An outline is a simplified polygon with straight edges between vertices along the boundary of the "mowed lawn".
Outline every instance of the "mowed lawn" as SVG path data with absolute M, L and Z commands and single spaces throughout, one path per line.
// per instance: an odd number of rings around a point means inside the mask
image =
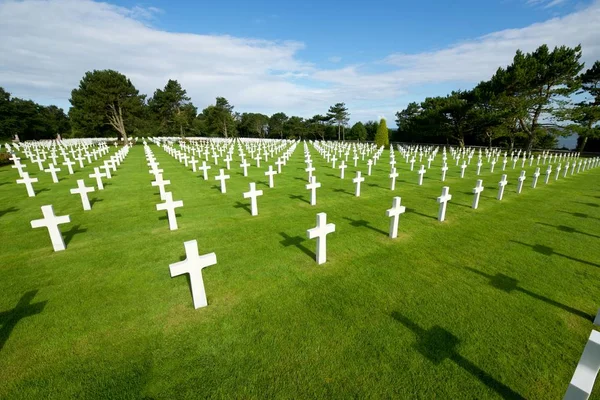
M 537 189 L 530 188 L 534 167 L 528 167 L 523 194 L 515 194 L 520 168 L 507 164 L 508 184 L 503 201 L 495 200 L 502 163 L 491 174 L 486 163 L 477 178 L 475 156 L 463 179 L 453 161 L 445 183 L 440 182 L 441 153 L 426 174 L 423 186 L 417 186 L 418 176 L 396 152 L 400 176 L 394 193 L 389 188 L 389 150 L 385 151 L 369 178 L 365 161 L 358 164 L 365 177 L 360 198 L 354 197 L 354 167 L 347 168 L 345 180 L 310 146 L 321 188 L 317 192 L 317 206 L 311 207 L 301 142 L 270 190 L 264 172 L 272 162 L 248 169 L 250 176 L 243 178 L 236 150 L 226 194 L 220 193 L 214 164 L 207 182 L 155 145 L 151 145 L 175 200 L 183 200 L 185 206 L 177 210 L 179 230 L 170 232 L 165 215 L 154 207 L 160 201 L 140 145 L 134 147 L 102 192 L 92 192 L 93 210 L 84 212 L 78 195 L 68 194 L 84 176 L 89 187 L 96 182 L 87 176 L 98 161 L 69 177 L 64 166 L 57 184 L 30 162 L 27 170 L 39 179 L 36 197 L 28 199 L 24 185 L 16 185 L 17 171 L 9 167 L 0 168 L 0 399 L 339 398 L 503 398 L 562 399 L 593 325 L 592 321 L 600 304 L 600 168 L 543 183 L 544 165 Z M 184 258 L 183 242 L 197 238 L 201 254 L 216 252 L 218 263 L 203 270 L 209 306 L 195 311 L 186 277 L 170 278 L 169 265 Z M 31 229 L 30 220 L 41 218 L 41 205 L 52 204 L 57 215 L 70 215 L 71 223 L 60 226 L 67 243 L 66 251 L 54 253 L 46 229 Z M 319 266 L 314 260 L 315 241 L 306 239 L 306 230 L 315 226 L 317 212 L 325 212 L 337 230 L 328 237 L 327 263 Z M 399 239 L 389 240 L 387 211 L 396 195 L 408 209 L 401 217 Z M 264 193 L 258 200 L 259 216 L 250 217 L 249 202 L 242 195 L 253 180 Z M 437 198 L 446 184 L 452 195 L 445 222 L 437 222 Z M 476 179 L 483 179 L 485 187 L 478 211 L 470 208 Z M 592 398 L 600 398 L 598 384 Z

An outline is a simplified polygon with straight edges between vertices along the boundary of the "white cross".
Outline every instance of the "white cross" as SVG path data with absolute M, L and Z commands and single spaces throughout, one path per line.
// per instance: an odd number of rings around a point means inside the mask
M 392 170 L 390 174 L 389 173 L 389 177 L 391 180 L 391 188 L 392 192 L 394 189 L 395 191 L 396 179 L 399 175 L 397 172 L 396 168 L 392 167 Z
M 104 165 L 100 166 L 100 168 L 104 170 L 107 179 L 111 179 L 111 168 L 108 164 L 108 161 L 105 161 Z
M 310 182 L 313 175 L 311 174 L 317 169 L 311 165 L 313 164 L 309 162 L 308 165 L 308 166 L 305 170 L 307 173 L 308 171 L 308 181 Z
M 530 187 L 535 188 L 536 188 L 537 182 L 540 175 L 540 169 L 538 166 L 535 171 L 533 175 L 532 186 Z
M 243 193 L 243 197 L 246 198 L 250 198 L 251 200 L 251 215 L 254 216 L 258 215 L 257 202 L 257 197 L 263 195 L 263 191 L 261 190 L 256 190 L 256 185 L 253 181 L 249 184 L 250 190 L 251 191 Z
M 204 180 L 206 180 L 208 179 L 208 175 L 207 171 L 212 168 L 211 167 L 211 166 L 206 165 L 206 161 L 203 161 L 202 164 L 202 166 L 197 169 L 200 170 L 203 172 L 203 176 Z
M 490 162 L 491 166 L 490 172 L 492 173 L 494 172 L 494 168 L 496 163 L 496 160 L 494 159 L 492 159 L 491 164 Z
M 84 156 L 83 158 L 81 154 L 78 154 L 78 156 L 73 158 L 79 162 L 79 164 L 80 168 L 84 168 L 84 163 L 83 165 Z
M 316 189 L 321 187 L 321 183 L 317 183 L 316 181 L 316 177 L 315 176 L 311 176 L 311 183 L 310 183 L 306 185 L 306 189 L 312 190 L 311 191 L 311 206 L 317 205 L 316 204 Z
M 428 162 L 428 167 L 427 167 L 428 169 L 431 168 L 431 162 L 435 159 L 431 156 L 429 156 L 427 160 Z M 412 161 L 411 159 L 411 171 L 413 170 L 414 164 L 414 157 Z
M 264 175 L 269 177 L 269 187 L 272 188 L 274 187 L 274 178 L 273 178 L 277 173 L 277 171 L 273 170 L 273 168 L 270 164 L 268 171 L 265 172 Z
M 229 155 L 225 158 L 226 166 L 227 170 L 230 170 L 230 163 L 232 160 L 232 159 Z
M 525 173 L 527 173 L 523 170 L 518 178 L 517 191 L 518 194 L 520 194 L 522 190 L 523 184 L 526 178 Z
M 44 218 L 43 219 L 33 220 L 30 222 L 32 228 L 46 227 L 50 236 L 54 251 L 60 251 L 65 250 L 65 244 L 60 231 L 58 225 L 71 222 L 69 215 L 61 216 L 55 216 L 52 205 L 45 205 L 41 207 Z
M 548 184 L 551 172 L 552 172 L 552 165 L 548 164 L 548 166 L 545 172 L 545 184 Z
M 386 211 L 386 215 L 391 218 L 390 223 L 389 233 L 389 237 L 393 239 L 397 237 L 398 232 L 399 216 L 404 213 L 405 213 L 406 209 L 404 206 L 401 206 L 401 197 L 393 197 L 393 203 L 392 208 Z
M 243 176 L 245 177 L 249 176 L 247 174 L 247 169 L 250 165 L 251 164 L 247 163 L 245 159 L 242 159 L 242 163 L 240 165 L 243 169 Z
M 151 182 L 152 187 L 153 186 L 158 186 L 159 188 L 160 197 L 163 202 L 166 198 L 165 195 L 165 187 L 166 185 L 170 185 L 170 180 L 163 180 L 163 178 L 162 174 L 157 174 L 159 175 L 155 175 L 155 181 Z
M 44 172 L 46 172 L 50 173 L 52 177 L 53 183 L 58 183 L 59 181 L 56 172 L 61 171 L 61 169 L 55 167 L 53 163 L 49 163 L 49 168 L 44 170 Z
M 481 175 L 480 174 L 481 167 L 483 164 L 482 165 L 482 161 L 483 160 L 479 159 L 477 165 L 477 176 Z
M 230 177 L 230 176 L 224 174 L 224 169 L 220 169 L 220 174 L 217 176 L 215 176 L 215 180 L 219 180 L 220 181 L 221 191 L 222 193 L 226 193 L 226 180 L 231 178 Z
M 21 179 L 17 179 L 16 182 L 18 184 L 25 184 L 27 190 L 28 196 L 29 197 L 35 197 L 35 191 L 34 191 L 32 183 L 34 183 L 38 182 L 38 178 L 30 178 L 28 172 L 23 172 L 22 177 Z
M 88 192 L 94 192 L 96 188 L 92 187 L 86 187 L 83 179 L 79 179 L 77 182 L 78 187 L 74 189 L 70 189 L 70 194 L 79 194 L 82 202 L 83 210 L 91 210 L 91 205 L 88 196 Z
M 425 175 L 426 171 L 424 167 L 424 165 L 421 165 L 419 172 L 418 170 L 419 178 L 419 185 L 422 185 L 423 183 L 424 173 Z
M 449 187 L 445 185 L 442 189 L 442 193 L 440 197 L 437 198 L 437 202 L 441 204 L 440 205 L 438 215 L 438 220 L 440 221 L 444 221 L 445 219 L 446 210 L 447 206 L 447 202 L 451 200 L 453 196 L 449 194 Z
M 360 197 L 361 182 L 365 182 L 365 178 L 361 176 L 361 171 L 356 171 L 356 176 L 353 180 L 353 184 L 354 182 L 356 184 L 355 195 L 356 197 Z
M 502 177 L 501 181 L 499 183 L 499 189 L 497 197 L 497 200 L 502 200 L 505 187 L 507 184 L 508 183 L 506 174 L 503 174 Z
M 367 161 L 368 169 L 368 176 L 371 176 L 372 167 L 373 163 L 373 161 L 374 160 L 370 159 Z
M 178 228 L 177 220 L 176 219 L 175 208 L 182 207 L 184 202 L 180 200 L 178 201 L 173 201 L 172 194 L 171 192 L 165 192 L 165 202 L 156 205 L 156 209 L 160 211 L 162 210 L 166 210 L 169 223 L 170 230 L 177 230 Z
M 413 171 L 414 169 L 414 164 L 416 160 L 414 156 L 413 156 L 410 161 L 410 170 Z
M 342 161 L 338 167 L 341 171 L 341 179 L 344 179 L 345 171 L 345 170 L 347 167 L 347 166 L 343 160 Z
M 99 190 L 103 190 L 104 188 L 103 183 L 101 178 L 106 176 L 106 174 L 101 173 L 99 168 L 98 167 L 94 167 L 94 174 L 89 174 L 90 179 L 91 178 L 95 178 Z
M 560 172 L 562 168 L 561 169 L 561 164 L 559 163 L 556 169 L 555 181 L 556 180 L 558 180 L 560 173 Z
M 199 256 L 197 240 L 184 242 L 184 246 L 186 254 L 186 260 L 175 263 L 169 265 L 170 273 L 171 277 L 173 277 L 185 274 L 189 274 L 193 300 L 194 308 L 197 309 L 208 305 L 204 285 L 202 274 L 202 269 L 209 266 L 215 265 L 217 261 L 215 252 Z
M 259 168 L 260 168 L 260 161 L 261 159 L 260 154 L 256 154 L 258 155 L 254 158 L 256 161 L 256 167 Z
M 465 170 L 467 167 L 466 161 L 463 161 L 463 164 L 461 166 L 461 178 L 464 178 Z
M 192 166 L 192 168 L 193 172 L 197 172 L 197 166 L 198 160 L 196 160 L 194 156 L 192 156 L 189 162 Z
M 214 164 L 217 165 L 218 163 L 218 155 L 215 153 L 214 152 L 212 156 L 214 159 Z
M 332 164 L 332 168 L 334 169 L 336 168 L 336 164 L 337 158 L 335 155 L 331 158 Z
M 476 187 L 472 190 L 474 194 L 474 200 L 473 198 L 472 208 L 477 210 L 478 206 L 481 192 L 484 190 L 481 179 L 479 179 L 478 181 L 477 179 Z
M 442 169 L 441 167 L 442 173 L 442 178 L 441 180 L 442 182 L 445 181 L 446 175 L 447 170 L 448 172 L 448 168 L 447 163 L 444 163 Z
M 281 166 L 284 165 L 285 165 L 285 161 L 282 161 L 281 158 L 277 158 L 279 159 L 274 163 L 277 165 L 277 173 L 280 174 L 281 174 Z
M 72 175 L 74 172 L 72 167 L 75 163 L 68 158 L 66 158 L 62 165 L 66 165 L 68 169 L 70 175 Z
M 318 264 L 323 264 L 326 260 L 326 236 L 330 233 L 335 232 L 335 225 L 331 223 L 327 224 L 327 217 L 326 213 L 317 213 L 317 227 L 307 230 L 307 235 L 309 239 L 317 238 L 316 253 L 316 260 Z

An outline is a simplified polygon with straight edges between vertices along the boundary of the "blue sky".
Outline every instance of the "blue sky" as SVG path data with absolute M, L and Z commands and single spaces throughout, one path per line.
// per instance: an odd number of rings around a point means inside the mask
M 125 73 L 142 92 L 149 95 L 169 79 L 178 79 L 201 110 L 219 96 L 227 97 L 238 111 L 251 111 L 269 114 L 280 111 L 306 117 L 325 112 L 335 102 L 344 102 L 348 105 L 352 122 L 386 117 L 393 127 L 394 113 L 413 101 L 421 101 L 427 96 L 444 95 L 454 89 L 468 89 L 481 80 L 489 78 L 498 66 L 509 64 L 517 48 L 530 52 L 540 45 L 583 45 L 584 59 L 589 65 L 600 56 L 600 0 L 577 1 L 571 0 L 427 1 L 416 2 L 382 1 L 357 2 L 321 1 L 229 1 L 225 2 L 152 0 L 146 1 L 125 0 L 106 2 L 87 0 L 0 0 L 0 54 L 0 84 L 14 95 L 68 108 L 70 93 L 87 70 L 111 68 Z

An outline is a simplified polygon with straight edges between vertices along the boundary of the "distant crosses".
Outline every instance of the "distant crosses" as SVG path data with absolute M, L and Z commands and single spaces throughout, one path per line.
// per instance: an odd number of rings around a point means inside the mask
M 389 233 L 389 237 L 393 239 L 397 237 L 398 232 L 399 216 L 404 213 L 405 213 L 406 209 L 404 206 L 401 206 L 401 197 L 394 197 L 393 200 L 392 208 L 387 210 L 386 215 L 391 218 L 390 223 Z
M 517 189 L 517 193 L 520 194 L 522 190 L 524 182 L 526 179 L 526 175 L 525 177 L 526 171 L 522 170 L 524 171 L 521 171 L 520 176 L 516 179 L 518 179 Z
M 96 183 L 98 187 L 98 190 L 104 190 L 104 188 L 102 178 L 106 176 L 106 174 L 101 173 L 99 168 L 98 167 L 94 167 L 94 172 L 93 174 L 89 174 L 89 177 L 92 178 L 96 179 Z
M 247 192 L 243 193 L 243 197 L 246 198 L 250 198 L 251 204 L 251 215 L 254 216 L 258 215 L 257 201 L 257 197 L 263 195 L 263 191 L 261 190 L 256 190 L 256 185 L 253 181 L 249 185 L 250 190 Z
M 442 193 L 440 197 L 437 198 L 437 202 L 441 204 L 440 205 L 438 213 L 438 220 L 441 222 L 445 220 L 446 210 L 447 206 L 447 202 L 451 200 L 453 196 L 449 194 L 449 187 L 445 185 L 442 189 Z
M 184 246 L 186 254 L 186 260 L 175 263 L 169 265 L 170 273 L 171 277 L 174 277 L 185 274 L 189 274 L 193 300 L 194 308 L 197 309 L 208 305 L 203 281 L 202 272 L 203 268 L 217 264 L 216 254 L 214 252 L 200 256 L 198 252 L 198 246 L 196 240 L 184 242 Z
M 441 181 L 444 182 L 446 178 L 446 173 L 448 170 L 447 162 L 446 164 L 444 161 L 443 166 L 441 169 L 442 171 L 442 176 Z
M 73 168 L 72 167 L 75 163 L 68 158 L 66 158 L 62 165 L 66 165 L 68 169 L 68 171 L 70 175 L 74 174 Z
M 207 165 L 206 162 L 207 161 L 203 161 L 201 167 L 198 167 L 198 170 L 201 170 L 203 173 L 203 178 L 205 181 L 208 180 L 208 170 L 211 169 L 211 166 Z
M 481 192 L 484 190 L 481 179 L 479 179 L 478 181 L 477 179 L 476 187 L 472 190 L 474 194 L 474 197 L 472 205 L 473 210 L 478 208 L 478 206 Z
M 552 166 L 549 164 L 545 172 L 545 179 L 544 183 L 547 184 L 549 183 L 550 175 L 552 171 Z
M 260 154 L 256 154 L 258 155 L 254 158 L 256 161 L 256 167 L 259 168 L 260 168 L 260 161 L 261 159 Z
M 507 184 L 508 183 L 506 174 L 503 174 L 501 180 L 498 185 L 499 185 L 499 190 L 497 196 L 497 200 L 502 200 L 505 187 Z
M 317 213 L 317 227 L 307 230 L 307 235 L 309 239 L 317 238 L 316 255 L 316 260 L 318 264 L 323 264 L 326 260 L 326 236 L 330 233 L 335 232 L 335 225 L 331 223 L 327 224 L 327 217 L 326 213 Z
M 569 162 L 567 162 L 565 166 L 563 177 L 564 178 L 566 178 L 569 170 Z
M 230 179 L 230 175 L 225 175 L 224 173 L 224 169 L 220 169 L 220 174 L 217 176 L 215 176 L 215 180 L 219 180 L 220 182 L 220 187 L 221 193 L 226 193 L 226 180 L 229 179 Z
M 410 171 L 413 171 L 414 169 L 414 164 L 416 160 L 414 156 L 410 159 Z
M 95 187 L 86 187 L 83 179 L 79 179 L 77 182 L 78 187 L 74 189 L 70 189 L 70 194 L 79 194 L 81 198 L 83 210 L 88 211 L 86 210 L 91 210 L 91 205 L 88 197 L 88 193 L 95 191 Z
M 466 161 L 463 161 L 463 164 L 461 166 L 461 178 L 464 178 L 465 170 L 467 167 Z
M 338 167 L 340 170 L 340 175 L 341 179 L 344 179 L 345 171 L 345 170 L 347 167 L 347 166 L 343 160 L 342 161 Z
M 492 158 L 490 165 L 491 165 L 490 172 L 491 173 L 495 172 L 494 171 L 494 169 L 496 162 L 495 157 L 493 160 Z
M 172 194 L 171 192 L 165 192 L 165 202 L 156 205 L 156 209 L 159 211 L 163 211 L 166 210 L 169 223 L 170 230 L 177 230 L 178 226 L 175 212 L 175 208 L 183 207 L 183 201 L 179 200 L 180 201 L 173 201 Z
M 273 170 L 273 168 L 270 164 L 268 171 L 265 172 L 264 175 L 269 177 L 269 188 L 273 188 L 274 186 L 274 178 L 273 178 L 277 173 L 277 171 Z
M 275 163 L 277 166 L 277 173 L 280 174 L 281 174 L 282 170 L 282 165 L 285 165 L 285 161 L 281 160 L 280 156 Z
M 245 159 L 243 159 L 241 164 L 240 165 L 241 168 L 243 168 L 243 176 L 246 177 L 248 176 L 248 172 L 247 169 L 250 165 Z
M 532 186 L 530 187 L 535 188 L 536 188 L 538 179 L 540 175 L 540 169 L 541 168 L 537 167 L 533 175 Z
M 315 206 L 316 204 L 316 189 L 321 187 L 321 183 L 317 183 L 316 181 L 316 177 L 312 175 L 310 183 L 306 185 L 306 189 L 312 190 L 311 191 L 311 206 Z
M 197 167 L 198 159 L 197 161 L 193 155 L 192 156 L 189 162 L 192 166 L 192 170 L 193 172 L 197 172 Z
M 312 178 L 313 175 L 312 175 L 316 168 L 311 165 L 313 164 L 309 162 L 307 168 L 305 168 L 305 171 L 308 172 L 308 181 L 310 182 Z
M 336 167 L 336 165 L 337 157 L 334 155 L 331 160 L 332 162 L 332 169 L 335 169 Z
M 31 227 L 34 228 L 46 227 L 50 236 L 54 251 L 61 251 L 66 249 L 65 244 L 60 231 L 57 225 L 69 223 L 70 219 L 69 215 L 63 216 L 55 216 L 52 205 L 45 205 L 41 207 L 44 218 L 31 221 Z
M 394 191 L 395 189 L 396 183 L 396 179 L 399 175 L 396 170 L 396 168 L 392 167 L 392 170 L 390 174 L 389 173 L 389 177 L 391 181 L 391 190 Z
M 365 181 L 365 178 L 361 176 L 361 171 L 356 171 L 356 176 L 353 180 L 353 184 L 354 182 L 356 186 L 355 191 L 355 195 L 356 197 L 360 197 L 361 187 L 361 183 Z
M 59 181 L 56 172 L 62 171 L 61 170 L 61 169 L 54 167 L 56 166 L 52 163 L 50 163 L 49 166 L 49 168 L 44 170 L 44 172 L 46 172 L 50 173 L 52 177 L 53 183 L 58 183 Z
M 151 182 L 152 187 L 153 186 L 158 186 L 159 188 L 160 197 L 163 201 L 166 199 L 165 194 L 165 186 L 170 184 L 170 180 L 164 180 L 162 174 L 159 174 L 155 176 L 155 181 Z
M 561 168 L 561 164 L 559 163 L 556 169 L 555 180 L 555 181 L 558 180 L 560 174 Z
M 423 178 L 426 171 L 423 164 L 421 166 L 418 172 L 419 176 L 419 183 L 417 184 L 422 185 L 423 183 Z
M 16 182 L 18 184 L 25 184 L 28 195 L 28 197 L 35 197 L 35 191 L 34 191 L 32 183 L 34 183 L 38 182 L 38 178 L 30 178 L 28 172 L 23 172 L 22 177 L 21 179 L 17 179 Z
M 480 174 L 481 168 L 483 164 L 482 165 L 482 161 L 483 160 L 479 159 L 477 165 L 477 176 L 481 175 Z

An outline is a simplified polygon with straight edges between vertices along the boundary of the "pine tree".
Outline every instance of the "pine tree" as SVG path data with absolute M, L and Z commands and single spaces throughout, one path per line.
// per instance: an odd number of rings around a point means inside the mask
M 375 138 L 375 143 L 378 147 L 385 146 L 385 147 L 389 146 L 389 134 L 387 126 L 386 121 L 383 117 L 378 126 Z

